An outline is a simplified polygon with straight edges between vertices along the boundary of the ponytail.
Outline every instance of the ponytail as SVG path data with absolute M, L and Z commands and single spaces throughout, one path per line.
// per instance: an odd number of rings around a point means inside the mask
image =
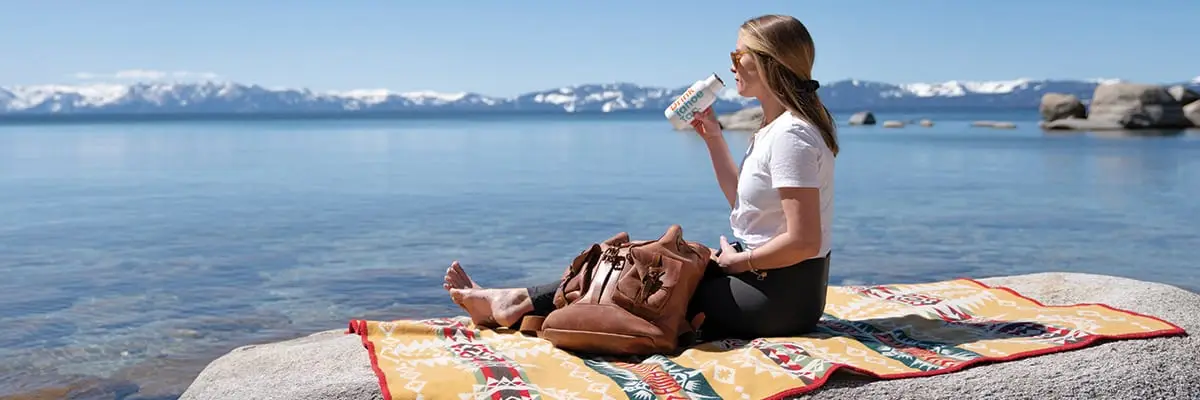
M 771 57 L 758 56 L 763 70 L 766 83 L 772 92 L 782 103 L 786 109 L 793 112 L 818 128 L 827 146 L 836 157 L 840 150 L 836 133 L 836 125 L 832 115 L 822 102 L 817 92 L 820 86 L 818 81 L 801 78 Z

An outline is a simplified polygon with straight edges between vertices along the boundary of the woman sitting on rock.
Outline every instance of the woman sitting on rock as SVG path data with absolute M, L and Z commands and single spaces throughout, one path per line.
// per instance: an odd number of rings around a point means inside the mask
M 707 144 L 719 186 L 731 206 L 730 222 L 733 235 L 745 248 L 739 252 L 721 235 L 719 257 L 716 253 L 690 304 L 689 314 L 704 312 L 703 339 L 731 337 L 744 338 L 800 335 L 813 328 L 824 311 L 831 243 L 830 234 L 834 195 L 833 176 L 838 145 L 833 121 L 817 95 L 818 83 L 811 79 L 815 44 L 805 26 L 792 16 L 768 15 L 746 21 L 740 28 L 735 51 L 731 52 L 732 69 L 739 95 L 757 98 L 763 109 L 763 123 L 753 137 L 739 169 L 734 162 L 712 109 L 697 114 L 692 126 Z M 526 315 L 546 315 L 554 309 L 553 296 L 560 283 L 556 280 L 528 288 L 483 288 L 471 279 L 456 260 L 446 271 L 444 287 L 478 325 L 512 327 Z

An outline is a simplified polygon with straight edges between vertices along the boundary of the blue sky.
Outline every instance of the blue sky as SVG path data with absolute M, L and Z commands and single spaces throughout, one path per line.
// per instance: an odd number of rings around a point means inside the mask
M 425 2 L 411 1 L 219 0 L 197 1 L 84 0 L 6 1 L 0 14 L 0 55 L 0 85 L 89 82 L 110 79 L 117 71 L 142 70 L 122 78 L 152 78 L 164 71 L 186 79 L 215 75 L 220 80 L 325 90 L 384 88 L 399 90 L 471 91 L 502 96 L 572 84 L 621 81 L 674 87 L 685 85 L 714 71 L 728 78 L 728 58 L 740 22 L 763 13 L 788 13 L 804 21 L 816 38 L 818 51 L 815 78 L 825 81 L 854 78 L 898 83 L 957 80 L 998 80 L 1018 78 L 1117 78 L 1156 82 L 1186 80 L 1200 75 L 1200 51 L 1195 51 L 1200 2 L 1187 0 L 999 1 L 928 0 L 828 1 L 802 0 L 754 1 L 570 1 L 554 0 Z

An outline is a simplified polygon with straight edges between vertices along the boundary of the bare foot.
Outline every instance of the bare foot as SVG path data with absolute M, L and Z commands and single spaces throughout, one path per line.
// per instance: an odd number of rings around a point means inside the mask
M 455 288 L 450 288 L 449 292 L 453 300 L 463 308 L 477 325 L 485 327 L 509 327 L 514 325 L 520 318 L 534 308 L 526 290 L 522 288 L 512 289 Z
M 454 289 L 481 289 L 483 288 L 470 278 L 457 260 L 455 260 L 446 271 L 443 287 L 447 290 Z

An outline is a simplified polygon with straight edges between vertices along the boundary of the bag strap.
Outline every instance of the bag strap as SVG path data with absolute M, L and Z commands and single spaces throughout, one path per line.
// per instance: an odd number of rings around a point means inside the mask
M 701 328 L 705 319 L 705 314 L 702 311 L 693 317 L 691 321 L 683 320 L 681 328 L 677 338 L 679 349 L 682 350 L 700 343 L 704 341 Z

